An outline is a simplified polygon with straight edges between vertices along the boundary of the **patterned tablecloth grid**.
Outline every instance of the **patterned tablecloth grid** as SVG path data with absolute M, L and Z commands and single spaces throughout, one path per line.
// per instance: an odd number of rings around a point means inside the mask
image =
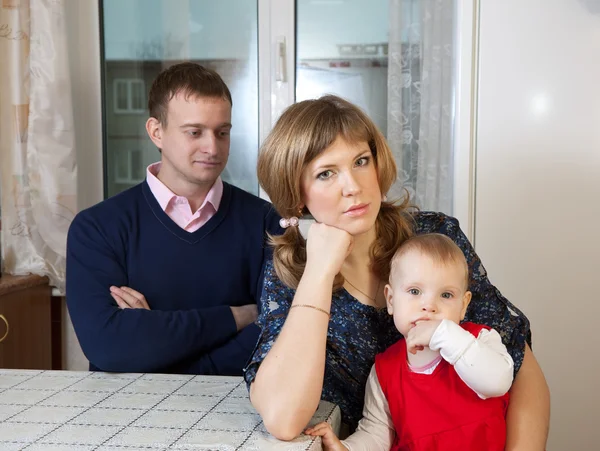
M 240 377 L 145 374 L 130 374 L 52 371 L 0 370 L 0 450 L 55 451 L 222 450 L 284 450 L 293 451 L 321 449 L 320 439 L 302 436 L 291 442 L 279 442 L 267 433 L 261 419 L 249 402 L 246 386 Z M 339 408 L 327 402 L 321 402 L 311 424 L 327 420 L 339 431 L 340 417 Z

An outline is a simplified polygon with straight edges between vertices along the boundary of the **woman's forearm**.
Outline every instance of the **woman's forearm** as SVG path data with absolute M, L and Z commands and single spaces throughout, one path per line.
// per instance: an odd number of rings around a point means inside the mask
M 320 400 L 324 375 L 326 342 L 329 317 L 321 311 L 305 307 L 297 307 L 291 309 L 278 337 L 259 368 L 255 380 L 252 384 L 250 394 L 252 403 L 260 414 L 268 431 L 277 438 L 284 440 L 290 440 L 296 437 L 307 425 L 317 408 Z M 329 312 L 331 304 L 333 277 L 312 273 L 307 269 L 296 292 L 292 305 L 309 304 Z
M 550 393 L 543 373 L 529 346 L 526 346 L 523 363 L 517 375 L 510 391 L 510 400 L 507 415 L 507 436 L 506 451 L 541 451 L 545 449 L 548 433 L 550 413 Z

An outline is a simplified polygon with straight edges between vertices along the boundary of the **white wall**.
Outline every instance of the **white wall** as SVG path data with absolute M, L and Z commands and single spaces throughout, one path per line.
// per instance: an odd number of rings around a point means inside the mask
M 98 8 L 97 1 L 65 0 L 70 64 L 74 113 L 75 142 L 78 168 L 78 209 L 81 210 L 101 201 L 103 197 L 102 172 L 102 144 L 100 80 L 99 25 Z M 77 340 L 67 310 L 63 307 L 63 368 L 71 370 L 86 370 L 88 365 Z
M 599 266 L 600 246 L 600 55 L 600 0 L 505 0 L 501 1 L 481 1 L 477 145 L 475 239 L 477 249 L 495 284 L 528 315 L 532 322 L 534 351 L 544 370 L 551 389 L 552 417 L 548 450 L 594 450 L 600 447 L 600 393 L 596 388 L 600 370 L 600 359 L 597 323 L 600 313 Z

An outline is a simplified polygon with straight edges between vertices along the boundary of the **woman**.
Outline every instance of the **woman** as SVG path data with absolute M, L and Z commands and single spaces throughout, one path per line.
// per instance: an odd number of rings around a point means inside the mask
M 262 147 L 258 163 L 258 177 L 287 229 L 282 236 L 273 238 L 274 259 L 266 265 L 259 323 L 262 333 L 253 356 L 245 372 L 251 399 L 269 431 L 278 438 L 288 440 L 298 435 L 308 423 L 322 398 L 339 404 L 345 422 L 352 430 L 361 416 L 365 384 L 375 356 L 400 338 L 391 318 L 386 312 L 383 290 L 389 274 L 389 262 L 398 246 L 412 234 L 436 232 L 445 234 L 455 241 L 466 255 L 470 271 L 470 289 L 474 296 L 464 320 L 487 325 L 499 331 L 515 363 L 516 378 L 511 391 L 511 401 L 507 418 L 507 449 L 544 449 L 549 413 L 549 395 L 543 375 L 528 345 L 530 335 L 528 319 L 492 286 L 479 259 L 455 220 L 442 214 L 415 212 L 406 200 L 400 204 L 386 201 L 385 194 L 396 178 L 396 164 L 384 138 L 370 119 L 357 107 L 333 95 L 292 105 L 283 114 Z M 315 219 L 305 242 L 298 229 L 296 217 L 310 213 Z

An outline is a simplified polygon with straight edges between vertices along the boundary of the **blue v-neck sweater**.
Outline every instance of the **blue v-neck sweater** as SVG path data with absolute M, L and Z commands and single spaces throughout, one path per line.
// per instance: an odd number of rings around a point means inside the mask
M 254 324 L 238 333 L 230 307 L 258 302 L 262 286 L 262 266 L 269 253 L 265 233 L 280 234 L 279 218 L 269 203 L 224 182 L 223 198 L 215 215 L 197 231 L 190 233 L 176 225 L 161 208 L 147 184 L 143 183 L 79 213 L 71 224 L 67 240 L 66 298 L 69 311 L 79 342 L 93 370 L 121 372 L 153 372 L 239 375 L 257 341 L 259 330 Z M 151 309 L 120 309 L 110 295 L 110 285 L 131 287 L 144 295 Z

